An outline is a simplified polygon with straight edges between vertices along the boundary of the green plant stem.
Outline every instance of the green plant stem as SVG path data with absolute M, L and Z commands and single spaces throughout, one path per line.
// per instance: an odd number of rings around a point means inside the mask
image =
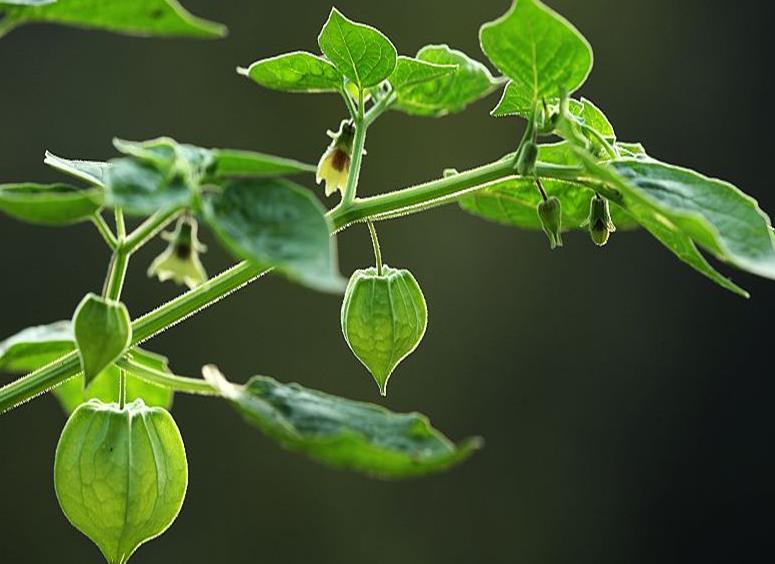
M 411 213 L 442 203 L 453 201 L 460 196 L 482 188 L 495 181 L 514 176 L 512 157 L 468 171 L 401 190 L 354 201 L 350 206 L 340 205 L 329 213 L 334 231 L 338 231 L 356 222 L 381 219 Z M 241 262 L 198 287 L 180 296 L 132 322 L 132 346 L 145 341 L 252 282 L 271 270 L 245 262 Z M 0 413 L 15 407 L 77 375 L 80 371 L 80 361 L 75 351 L 41 368 L 0 388 Z M 536 168 L 537 176 L 579 181 L 583 176 L 583 169 L 538 163 Z
M 355 133 L 353 144 L 350 167 L 346 186 L 343 194 L 342 201 L 342 205 L 348 205 L 354 201 L 356 195 L 365 144 L 367 127 L 362 116 L 363 114 L 363 103 L 361 95 L 359 113 L 354 121 Z
M 153 369 L 135 362 L 130 358 L 124 358 L 116 362 L 122 371 L 126 370 L 131 372 L 135 376 L 152 383 L 155 383 L 171 389 L 174 391 L 200 395 L 219 395 L 218 391 L 206 381 L 202 379 L 189 378 L 171 374 Z
M 110 262 L 109 271 L 103 291 L 103 296 L 107 299 L 116 301 L 120 299 L 127 270 L 130 256 L 121 246 L 119 242 L 119 246 L 114 253 Z
M 610 144 L 606 138 L 601 135 L 598 131 L 593 128 L 586 125 L 581 125 L 583 131 L 591 135 L 601 144 L 608 155 L 612 159 L 616 159 L 620 156 L 617 152 L 615 148 Z
M 160 212 L 150 217 L 133 231 L 125 240 L 124 247 L 128 253 L 132 254 L 154 237 L 182 213 L 182 210 L 171 210 L 166 212 Z
M 381 251 L 379 240 L 373 222 L 369 220 L 367 223 L 371 238 L 374 253 L 377 272 L 377 276 L 382 276 L 383 268 L 382 256 Z
M 100 213 L 96 213 L 92 218 L 92 221 L 100 234 L 111 250 L 116 250 L 118 243 L 110 227 Z
M 126 401 L 126 370 L 123 368 L 119 368 L 119 406 L 123 411 Z

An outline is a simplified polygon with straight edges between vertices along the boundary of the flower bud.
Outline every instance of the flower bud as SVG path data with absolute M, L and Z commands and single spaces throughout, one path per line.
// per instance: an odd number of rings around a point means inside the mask
M 328 135 L 332 138 L 332 142 L 319 161 L 316 178 L 316 182 L 319 184 L 325 181 L 325 193 L 328 197 L 337 191 L 344 192 L 348 180 L 355 132 L 355 128 L 351 120 L 343 120 L 337 133 L 329 131 Z
M 175 231 L 162 234 L 162 238 L 170 242 L 167 249 L 154 260 L 147 271 L 149 277 L 155 276 L 161 281 L 173 280 L 176 284 L 184 284 L 192 289 L 204 283 L 208 278 L 207 274 L 199 258 L 199 252 L 206 252 L 206 247 L 200 243 L 197 236 L 198 224 L 193 217 L 183 216 L 178 221 Z
M 597 194 L 591 200 L 588 224 L 589 232 L 594 243 L 598 246 L 603 246 L 607 244 L 611 233 L 616 230 L 615 226 L 612 221 L 610 213 L 609 201 Z
M 533 141 L 527 141 L 522 147 L 517 157 L 515 168 L 516 172 L 521 176 L 533 176 L 535 173 L 535 167 L 538 156 L 538 146 Z
M 550 241 L 551 249 L 563 246 L 561 230 L 562 216 L 561 203 L 558 198 L 553 196 L 538 204 L 537 211 L 543 229 Z

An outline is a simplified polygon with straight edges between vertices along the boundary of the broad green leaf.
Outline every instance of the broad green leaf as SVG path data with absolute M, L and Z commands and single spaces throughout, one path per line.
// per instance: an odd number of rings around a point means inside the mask
M 125 564 L 140 545 L 164 532 L 176 518 L 183 504 L 188 482 L 188 469 L 183 441 L 177 426 L 169 413 L 163 409 L 147 407 L 140 399 L 121 408 L 118 404 L 92 400 L 77 409 L 68 420 L 57 446 L 54 467 L 54 482 L 57 498 L 63 511 L 71 524 L 96 544 L 109 564 Z
M 389 78 L 389 80 L 395 92 L 399 95 L 403 92 L 410 91 L 414 86 L 441 78 L 455 73 L 458 69 L 458 65 L 444 64 L 435 64 L 418 59 L 404 56 L 399 56 L 397 60 L 397 64 L 395 69 Z
M 7 338 L 0 343 L 0 370 L 15 373 L 29 372 L 39 368 L 74 350 L 74 338 L 71 321 L 59 321 L 46 325 L 36 326 L 27 328 Z
M 222 178 L 251 177 L 257 178 L 299 174 L 304 173 L 312 173 L 316 172 L 316 166 L 294 160 L 257 152 L 228 149 L 213 149 L 214 164 L 212 172 L 214 176 Z
M 593 57 L 590 45 L 572 24 L 537 0 L 515 0 L 510 10 L 501 18 L 483 25 L 480 31 L 480 41 L 484 52 L 496 67 L 512 80 L 504 95 L 508 96 L 512 113 L 529 114 L 535 103 L 543 98 L 553 99 L 565 94 L 572 94 L 584 83 L 592 68 Z
M 27 328 L 0 342 L 0 371 L 18 374 L 28 373 L 48 364 L 76 349 L 75 340 L 71 321 L 59 321 L 46 325 Z M 53 390 L 54 394 L 68 413 L 72 412 L 77 406 L 91 399 L 99 399 L 106 402 L 118 402 L 118 368 L 114 365 L 105 370 L 91 382 L 89 386 L 85 388 L 82 374 L 72 378 Z M 130 371 L 127 375 L 126 397 L 128 402 L 140 398 L 148 405 L 171 408 L 173 396 L 172 390 L 153 384 L 133 375 Z M 157 371 L 170 373 L 167 358 L 136 347 L 132 352 L 133 362 Z
M 139 0 L 123 1 L 87 0 L 60 0 L 57 2 L 43 5 L 10 7 L 6 16 L 20 23 L 54 23 L 85 28 L 91 28 L 138 36 L 151 36 L 213 38 L 223 37 L 227 30 L 223 25 L 205 20 L 194 16 L 183 8 L 176 0 Z
M 106 177 L 107 191 L 106 204 L 119 207 L 128 214 L 137 215 L 150 215 L 157 212 L 186 207 L 190 204 L 192 196 L 191 188 L 182 174 L 170 174 L 162 172 L 152 165 L 133 158 L 124 158 L 111 161 Z
M 336 67 L 324 58 L 305 52 L 294 52 L 254 62 L 247 68 L 238 68 L 238 73 L 250 78 L 260 85 L 271 89 L 290 92 L 311 93 L 340 92 L 343 85 L 343 77 Z
M 415 59 L 400 57 L 397 67 L 390 79 L 397 93 L 396 109 L 415 115 L 437 117 L 463 110 L 470 104 L 490 94 L 499 84 L 486 67 L 460 51 L 452 49 L 446 45 L 430 45 L 422 48 Z M 450 67 L 456 67 L 453 73 L 449 71 Z
M 90 184 L 101 187 L 105 187 L 107 172 L 110 165 L 106 162 L 75 160 L 66 159 L 55 155 L 46 150 L 44 163 L 64 173 L 85 181 Z
M 758 206 L 757 202 L 729 183 L 709 178 L 687 169 L 654 161 L 628 159 L 609 164 L 624 181 L 616 185 L 623 192 L 624 204 L 637 200 L 646 204 L 693 239 L 697 243 L 721 260 L 734 265 L 741 269 L 771 279 L 775 279 L 775 250 L 770 219 Z
M 484 219 L 507 225 L 536 230 L 540 230 L 542 226 L 537 214 L 536 209 L 542 198 L 533 181 L 525 178 L 515 177 L 494 183 L 460 199 L 460 207 L 466 211 Z M 548 178 L 543 178 L 542 183 L 548 195 L 557 197 L 561 201 L 562 211 L 562 225 L 564 230 L 583 229 L 589 216 L 590 202 L 596 191 L 584 184 Z M 539 162 L 571 166 L 583 165 L 567 142 L 539 145 Z M 613 205 L 610 210 L 614 223 L 619 230 L 638 226 L 625 210 Z
M 11 216 L 23 221 L 44 225 L 67 225 L 89 220 L 101 207 L 104 193 L 99 189 L 89 189 L 83 190 L 64 184 L 53 184 L 47 185 L 26 183 L 0 185 L 0 210 Z
M 383 396 L 387 395 L 387 384 L 397 365 L 416 349 L 425 334 L 428 316 L 427 306 L 421 288 L 410 271 L 403 269 L 395 269 L 385 265 L 380 273 L 374 267 L 354 272 L 346 289 L 341 312 L 341 323 L 343 335 L 351 350 L 373 376 Z
M 721 259 L 756 273 L 771 277 L 770 270 L 773 256 L 770 222 L 753 200 L 726 182 L 709 179 L 697 173 L 648 159 L 627 159 L 607 165 L 598 163 L 579 151 L 590 173 L 619 192 L 617 203 L 680 259 L 723 287 L 746 298 L 747 292 L 716 271 L 698 250 L 697 245 L 701 245 Z M 733 257 L 718 252 L 731 247 L 745 256 Z M 747 264 L 753 260 L 755 271 Z
M 351 80 L 362 90 L 379 84 L 391 75 L 397 65 L 397 51 L 388 38 L 378 30 L 370 26 L 353 22 L 341 14 L 336 8 L 332 8 L 330 15 L 319 36 L 318 42 L 322 52 L 342 74 Z
M 376 405 L 354 401 L 305 388 L 296 384 L 282 384 L 268 377 L 256 376 L 244 386 L 229 384 L 215 367 L 208 366 L 203 369 L 206 378 L 228 399 L 247 421 L 289 450 L 304 453 L 316 460 L 334 467 L 348 469 L 387 479 L 407 478 L 443 471 L 467 459 L 481 444 L 480 439 L 469 439 L 456 446 L 440 433 L 431 427 L 427 418 L 417 413 L 397 414 Z
M 93 294 L 87 294 L 76 309 L 73 318 L 73 329 L 84 375 L 84 383 L 88 386 L 102 371 L 108 367 L 126 351 L 131 341 L 131 321 L 128 311 L 122 303 L 105 299 Z
M 161 137 L 150 140 L 137 142 L 117 138 L 113 138 L 113 145 L 120 152 L 152 165 L 156 168 L 163 171 L 176 171 L 189 177 L 192 182 L 196 182 L 206 173 L 213 163 L 213 156 L 211 150 L 188 144 L 180 143 L 169 137 Z
M 330 236 L 331 228 L 322 205 L 310 191 L 284 179 L 244 179 L 228 181 L 221 193 L 207 197 L 203 205 L 205 218 L 224 244 L 236 257 L 251 261 L 263 267 L 274 267 L 293 280 L 318 290 L 341 292 L 345 284 L 338 272 L 336 251 L 334 241 Z

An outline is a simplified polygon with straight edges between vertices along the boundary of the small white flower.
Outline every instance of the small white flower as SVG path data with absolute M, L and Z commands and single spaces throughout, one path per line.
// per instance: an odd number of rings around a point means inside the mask
M 184 284 L 192 289 L 207 281 L 208 276 L 199 258 L 199 252 L 206 252 L 206 247 L 197 240 L 198 225 L 195 219 L 191 217 L 185 216 L 179 219 L 175 231 L 162 233 L 162 238 L 170 242 L 168 248 L 153 261 L 147 272 L 149 277 L 156 276 L 160 282 L 171 280 L 180 285 Z

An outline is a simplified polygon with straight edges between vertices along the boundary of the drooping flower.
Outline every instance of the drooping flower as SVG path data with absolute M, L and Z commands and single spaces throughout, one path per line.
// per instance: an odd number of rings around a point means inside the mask
M 561 201 L 556 197 L 552 196 L 538 205 L 537 210 L 542 227 L 550 242 L 551 249 L 563 246 L 562 235 L 562 220 Z
M 192 289 L 207 281 L 208 277 L 199 257 L 199 252 L 206 252 L 206 246 L 199 242 L 197 235 L 198 227 L 197 220 L 189 216 L 184 216 L 179 219 L 174 231 L 162 233 L 162 238 L 170 242 L 168 248 L 154 260 L 147 271 L 149 277 L 155 276 L 162 282 L 171 280 L 180 285 L 184 284 Z
M 611 218 L 609 204 L 608 200 L 597 194 L 591 200 L 588 224 L 589 232 L 594 243 L 598 246 L 602 246 L 606 245 L 612 232 L 617 230 Z
M 348 181 L 355 129 L 351 120 L 343 120 L 338 132 L 329 131 L 328 135 L 332 138 L 332 142 L 322 156 L 318 165 L 316 180 L 318 184 L 325 182 L 325 193 L 327 197 L 338 191 L 343 192 Z

